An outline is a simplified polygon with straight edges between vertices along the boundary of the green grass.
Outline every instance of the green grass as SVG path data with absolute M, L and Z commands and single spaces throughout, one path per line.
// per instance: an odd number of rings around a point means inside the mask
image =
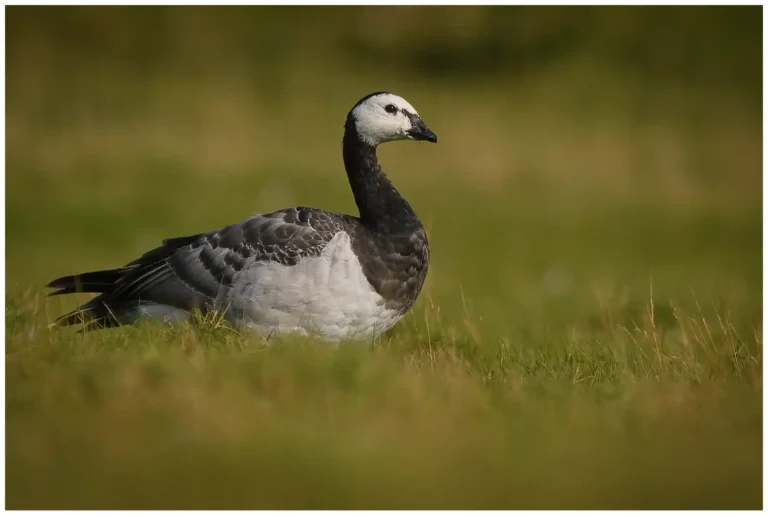
M 761 346 L 756 335 L 738 335 L 728 322 L 679 315 L 679 325 L 662 332 L 649 315 L 640 327 L 616 327 L 558 336 L 532 329 L 498 341 L 474 337 L 474 330 L 455 330 L 424 305 L 377 345 L 351 344 L 335 347 L 305 339 L 287 340 L 267 345 L 259 338 L 238 335 L 208 322 L 194 327 L 161 328 L 149 326 L 76 336 L 32 327 L 19 316 L 9 319 L 7 354 L 8 507 L 239 508 L 462 508 L 669 508 L 758 507 L 761 503 Z
M 489 26 L 483 17 L 442 15 L 461 35 L 452 40 L 418 10 L 388 10 L 387 26 L 421 28 L 466 52 L 454 73 L 415 66 L 431 54 L 394 52 L 409 39 L 380 40 L 347 31 L 351 20 L 378 20 L 365 10 L 297 16 L 278 11 L 238 11 L 222 17 L 160 10 L 144 15 L 79 9 L 46 19 L 38 9 L 9 13 L 6 143 L 6 502 L 9 508 L 752 508 L 762 507 L 762 142 L 759 92 L 744 82 L 760 64 L 738 61 L 758 54 L 720 48 L 705 72 L 675 65 L 688 54 L 705 63 L 694 38 L 713 33 L 720 18 L 692 18 L 681 32 L 673 19 L 657 30 L 681 38 L 667 65 L 691 72 L 690 82 L 663 67 L 648 74 L 600 58 L 603 46 L 584 45 L 539 65 L 486 74 L 462 73 Z M 406 96 L 441 139 L 437 146 L 391 143 L 380 150 L 383 167 L 418 212 L 429 232 L 432 261 L 427 283 L 414 309 L 379 341 L 333 345 L 292 336 L 268 343 L 209 319 L 174 327 L 147 325 L 83 334 L 48 325 L 87 296 L 45 299 L 44 283 L 60 275 L 122 265 L 166 238 L 219 227 L 251 214 L 298 204 L 354 213 L 339 154 L 343 116 L 358 97 L 384 88 Z M 605 16 L 604 37 L 628 34 L 615 52 L 627 52 L 647 39 L 628 17 Z M 552 10 L 513 16 L 528 38 L 545 37 L 561 18 Z M 264 41 L 309 30 L 318 41 L 311 49 L 297 36 L 271 56 Z M 382 59 L 376 68 L 358 55 L 368 52 Z M 751 31 L 737 31 L 746 49 Z
M 300 339 L 266 345 L 261 339 L 205 324 L 198 328 L 141 327 L 79 335 L 46 324 L 75 304 L 75 299 L 44 299 L 40 285 L 60 273 L 124 263 L 137 252 L 189 223 L 168 209 L 167 231 L 142 222 L 164 208 L 154 200 L 133 212 L 94 203 L 70 210 L 52 194 L 45 244 L 33 238 L 32 210 L 19 209 L 9 227 L 9 270 L 6 302 L 7 490 L 9 507 L 565 507 L 703 507 L 760 507 L 762 366 L 758 230 L 754 215 L 715 219 L 648 211 L 635 218 L 623 209 L 586 216 L 582 221 L 507 206 L 467 194 L 438 200 L 416 190 L 416 207 L 433 206 L 433 265 L 427 287 L 413 312 L 375 345 L 360 343 L 335 347 Z M 479 207 L 469 222 L 449 208 L 451 199 Z M 224 223 L 226 217 L 209 208 L 210 223 L 198 212 L 189 226 Z M 496 242 L 490 255 L 472 251 L 483 239 L 477 227 Z M 188 182 L 175 196 L 209 188 Z M 343 179 L 327 198 L 344 196 Z

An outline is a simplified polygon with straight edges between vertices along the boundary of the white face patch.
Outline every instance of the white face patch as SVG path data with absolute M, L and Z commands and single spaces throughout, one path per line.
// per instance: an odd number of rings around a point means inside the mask
M 410 118 L 404 111 L 413 115 L 418 115 L 415 109 L 403 98 L 393 94 L 384 93 L 368 98 L 353 110 L 352 115 L 355 121 L 357 132 L 363 140 L 372 145 L 407 138 L 407 133 L 412 127 Z M 393 113 L 387 111 L 388 106 L 393 106 L 397 111 Z

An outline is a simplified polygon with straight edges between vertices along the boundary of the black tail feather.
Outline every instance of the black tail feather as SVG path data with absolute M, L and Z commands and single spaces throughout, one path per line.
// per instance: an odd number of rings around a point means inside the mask
M 47 295 L 52 296 L 79 292 L 92 293 L 103 293 L 113 288 L 115 284 L 125 273 L 125 269 L 112 269 L 108 270 L 97 271 L 62 277 L 54 280 L 46 285 L 49 288 L 53 288 L 57 290 Z
M 112 290 L 117 282 L 125 273 L 125 268 L 90 272 L 58 278 L 45 285 L 56 290 L 47 295 L 54 296 L 73 293 L 98 293 L 103 294 Z M 106 305 L 102 296 L 98 296 L 76 309 L 58 318 L 53 324 L 62 326 L 81 325 L 83 331 L 88 331 L 105 328 L 120 326 L 114 315 Z
M 99 296 L 69 313 L 63 315 L 54 322 L 54 325 L 64 326 L 79 325 L 83 326 L 82 331 L 90 331 L 105 328 L 115 327 L 120 325 L 114 314 Z
M 135 260 L 118 269 L 101 270 L 57 278 L 45 286 L 56 290 L 47 295 L 54 296 L 75 293 L 91 293 L 100 294 L 75 310 L 58 318 L 52 325 L 68 326 L 82 325 L 81 331 L 88 331 L 119 326 L 132 320 L 132 316 L 128 316 L 138 303 L 142 293 L 143 282 L 161 280 L 163 274 L 169 274 L 170 270 L 162 270 L 160 262 L 165 260 L 181 247 L 192 244 L 205 234 L 199 234 L 163 240 L 163 245 L 144 254 Z

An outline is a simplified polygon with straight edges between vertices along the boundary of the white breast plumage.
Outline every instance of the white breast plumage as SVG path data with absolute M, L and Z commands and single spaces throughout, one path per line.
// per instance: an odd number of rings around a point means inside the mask
M 265 334 L 292 332 L 307 334 L 315 333 L 333 340 L 374 336 L 390 328 L 401 318 L 401 314 L 384 306 L 384 300 L 372 287 L 364 275 L 359 261 L 352 249 L 349 235 L 341 230 L 330 241 L 319 256 L 302 258 L 296 265 L 287 266 L 274 262 L 256 262 L 239 274 L 232 288 L 222 289 L 218 300 L 220 305 L 227 307 L 228 318 L 234 322 L 256 329 Z

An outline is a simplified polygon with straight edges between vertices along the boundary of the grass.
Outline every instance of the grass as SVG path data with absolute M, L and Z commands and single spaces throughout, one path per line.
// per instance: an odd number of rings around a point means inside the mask
M 19 10 L 11 12 L 6 130 L 6 505 L 10 508 L 759 508 L 762 504 L 762 145 L 760 99 L 745 94 L 712 64 L 720 82 L 685 83 L 662 74 L 647 81 L 578 53 L 521 74 L 469 77 L 396 72 L 389 62 L 372 68 L 333 47 L 342 30 L 329 19 L 311 50 L 296 37 L 275 56 L 265 55 L 260 38 L 318 27 L 305 17 L 297 28 L 275 13 L 242 56 L 235 51 L 251 32 L 249 17 L 222 30 L 215 17 L 174 16 L 166 9 L 147 26 L 162 51 L 151 53 L 152 38 L 132 47 L 131 18 L 101 18 L 89 10 L 70 11 L 65 19 L 83 39 L 71 38 Z M 343 116 L 357 97 L 380 88 L 401 92 L 441 138 L 437 146 L 397 143 L 381 148 L 383 167 L 421 216 L 430 236 L 432 263 L 425 288 L 412 312 L 378 341 L 331 346 L 310 338 L 288 337 L 267 343 L 257 335 L 243 335 L 212 317 L 181 326 L 143 325 L 85 334 L 48 326 L 51 320 L 87 297 L 46 298 L 42 284 L 60 275 L 124 264 L 162 239 L 226 225 L 251 213 L 300 204 L 354 213 L 339 157 Z M 87 44 L 96 35 L 104 46 Z
M 18 317 L 7 330 L 7 434 L 14 444 L 7 449 L 8 507 L 258 508 L 407 508 L 669 508 L 756 507 L 760 505 L 761 439 L 761 343 L 758 335 L 739 335 L 724 315 L 719 321 L 676 313 L 677 325 L 661 333 L 650 311 L 641 327 L 615 327 L 557 338 L 538 332 L 497 342 L 474 338 L 471 330 L 452 332 L 425 306 L 376 346 L 353 344 L 332 347 L 308 339 L 284 340 L 268 346 L 258 337 L 238 335 L 206 320 L 189 327 L 141 327 L 77 336 L 38 329 L 39 337 Z

